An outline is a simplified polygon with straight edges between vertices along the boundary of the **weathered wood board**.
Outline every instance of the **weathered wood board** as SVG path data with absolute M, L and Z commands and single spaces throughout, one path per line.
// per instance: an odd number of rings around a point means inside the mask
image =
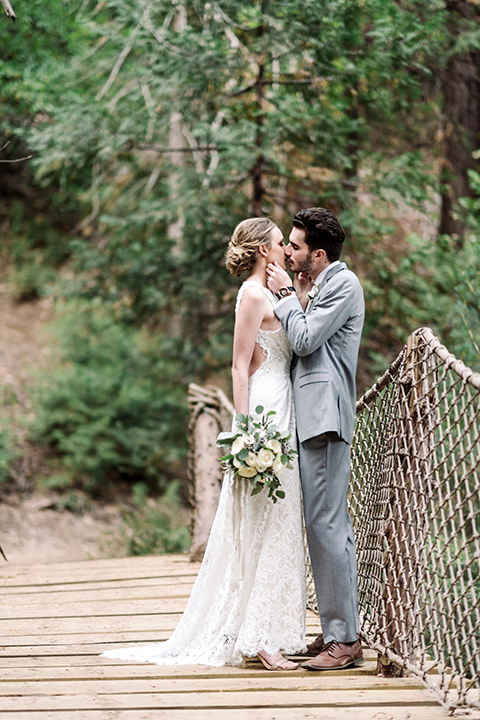
M 122 645 L 148 643 L 168 638 L 185 605 L 199 565 L 190 563 L 187 557 L 178 555 L 62 563 L 34 567 L 3 564 L 0 569 L 2 592 L 0 603 L 0 720 L 226 720 L 438 720 L 449 717 L 416 678 L 387 679 L 376 676 L 376 655 L 367 649 L 365 666 L 351 671 L 315 673 L 304 670 L 267 672 L 259 662 L 249 661 L 245 667 L 171 667 L 122 662 L 99 657 L 102 650 Z M 313 637 L 318 631 L 318 619 L 309 613 L 308 628 Z

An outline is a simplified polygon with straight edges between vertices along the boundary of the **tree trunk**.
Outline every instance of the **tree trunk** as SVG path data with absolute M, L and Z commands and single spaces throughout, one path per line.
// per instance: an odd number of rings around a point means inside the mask
M 180 205 L 181 183 L 181 174 L 185 163 L 184 156 L 181 150 L 186 147 L 186 144 L 183 131 L 183 118 L 180 112 L 173 110 L 170 117 L 169 140 L 169 147 L 174 149 L 169 158 L 172 166 L 170 174 L 170 195 L 173 205 L 177 207 L 177 214 L 176 219 L 171 222 L 168 228 L 168 236 L 172 243 L 172 254 L 178 257 L 181 253 L 183 245 L 183 233 L 185 221 Z M 186 29 L 187 23 L 187 18 L 185 8 L 180 5 L 173 24 L 175 31 L 180 32 Z
M 462 220 L 454 217 L 459 198 L 471 196 L 472 192 L 469 183 L 468 170 L 478 168 L 478 163 L 471 155 L 480 144 L 480 52 L 473 49 L 462 54 L 453 53 L 445 68 L 443 82 L 444 108 L 443 112 L 444 126 L 444 152 L 442 172 L 443 192 L 439 232 L 452 235 L 457 239 L 458 246 L 462 246 L 462 238 L 464 230 Z M 461 34 L 473 29 L 480 19 L 480 6 L 470 0 L 445 0 L 448 13 L 448 27 L 452 45 Z
M 253 189 L 252 204 L 254 216 L 262 216 L 262 205 L 264 193 L 263 178 L 264 163 L 263 148 L 263 125 L 264 79 L 264 66 L 260 64 L 258 72 L 256 87 L 258 112 L 256 120 L 256 136 L 255 140 L 256 150 L 256 159 L 252 171 Z
M 264 168 L 265 161 L 263 152 L 264 134 L 263 136 L 264 113 L 265 91 L 265 85 L 264 70 L 265 70 L 264 59 L 265 55 L 262 47 L 261 52 L 261 58 L 258 63 L 258 70 L 255 87 L 256 87 L 256 103 L 257 107 L 255 143 L 256 149 L 256 157 L 252 172 L 253 191 L 252 196 L 252 203 L 253 215 L 259 217 L 263 215 L 262 206 L 265 191 L 263 182 Z M 257 30 L 257 35 L 261 43 L 265 30 L 263 23 Z M 266 3 L 262 2 L 262 10 L 265 9 Z

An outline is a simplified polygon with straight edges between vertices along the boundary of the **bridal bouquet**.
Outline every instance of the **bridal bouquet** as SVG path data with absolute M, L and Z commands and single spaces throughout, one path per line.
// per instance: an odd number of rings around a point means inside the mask
M 222 467 L 226 471 L 231 471 L 234 478 L 240 477 L 250 480 L 253 485 L 251 495 L 257 494 L 264 488 L 268 488 L 268 495 L 274 503 L 280 498 L 285 498 L 284 490 L 279 490 L 280 482 L 278 475 L 284 466 L 289 466 L 290 461 L 298 454 L 290 445 L 290 433 L 281 431 L 271 422 L 276 411 L 270 411 L 264 414 L 263 406 L 258 406 L 255 411 L 256 415 L 248 415 L 238 414 L 235 419 L 235 429 L 231 433 L 225 432 L 220 433 L 217 439 L 217 445 L 228 447 L 228 453 L 221 458 Z

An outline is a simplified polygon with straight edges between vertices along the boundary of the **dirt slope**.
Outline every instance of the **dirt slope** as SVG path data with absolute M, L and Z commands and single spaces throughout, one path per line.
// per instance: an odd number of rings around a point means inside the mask
M 13 429 L 22 440 L 22 455 L 15 472 L 14 481 L 0 486 L 0 543 L 10 563 L 48 562 L 106 556 L 116 552 L 109 539 L 118 533 L 121 510 L 115 505 L 86 507 L 81 514 L 74 514 L 61 508 L 58 495 L 37 489 L 37 481 L 48 469 L 47 460 L 41 451 L 28 443 L 24 421 L 33 415 L 29 394 L 35 379 L 35 373 L 41 368 L 45 371 L 52 356 L 53 341 L 47 327 L 53 316 L 53 303 L 50 298 L 28 303 L 17 304 L 8 297 L 4 288 L 0 288 L 0 421 L 2 426 Z

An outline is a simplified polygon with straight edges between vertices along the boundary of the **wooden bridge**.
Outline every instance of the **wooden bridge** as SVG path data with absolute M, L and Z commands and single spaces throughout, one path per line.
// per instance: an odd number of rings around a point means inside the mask
M 129 663 L 98 657 L 103 650 L 121 645 L 144 644 L 167 638 L 175 626 L 185 605 L 199 565 L 180 555 L 60 563 L 37 566 L 2 564 L 0 571 L 2 587 L 0 632 L 0 719 L 5 720 L 136 720 L 167 718 L 173 720 L 341 720 L 435 720 L 448 717 L 447 713 L 416 678 L 377 678 L 375 653 L 367 649 L 365 666 L 351 671 L 315 673 L 302 670 L 291 672 L 268 672 L 257 662 L 249 662 L 246 667 L 207 668 L 202 666 L 170 667 Z M 318 631 L 318 619 L 310 612 L 307 631 L 314 637 Z

